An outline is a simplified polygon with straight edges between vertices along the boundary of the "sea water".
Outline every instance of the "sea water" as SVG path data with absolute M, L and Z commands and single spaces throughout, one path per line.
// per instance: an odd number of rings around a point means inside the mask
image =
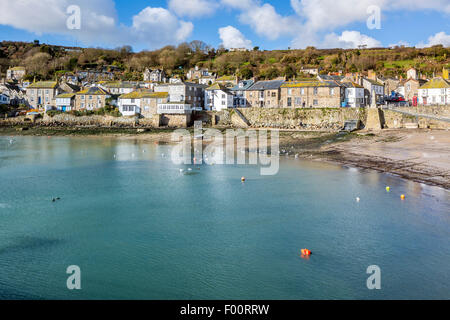
M 130 139 L 67 137 L 0 137 L 0 298 L 5 299 L 450 299 L 450 193 L 446 190 L 409 181 L 385 174 L 334 165 L 282 157 L 278 175 L 262 177 L 258 166 L 242 165 L 187 166 L 174 164 L 170 159 L 171 146 Z M 81 271 L 81 290 L 68 290 L 66 267 L 77 265 Z M 366 269 L 373 265 L 379 266 L 381 290 L 368 290 Z M 301 257 L 301 248 L 309 248 L 313 254 L 307 259 Z M 179 171 L 189 169 L 196 173 L 187 175 Z M 401 194 L 407 195 L 403 202 L 400 198 Z

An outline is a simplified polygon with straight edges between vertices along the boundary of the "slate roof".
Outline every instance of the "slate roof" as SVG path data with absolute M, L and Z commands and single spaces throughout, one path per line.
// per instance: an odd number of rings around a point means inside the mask
M 247 89 L 247 90 L 251 91 L 264 90 L 273 90 L 278 89 L 282 86 L 285 81 L 283 80 L 271 80 L 267 81 L 259 81 L 254 84 Z
M 254 81 L 252 80 L 241 80 L 237 85 L 230 89 L 232 91 L 241 91 L 246 90 L 251 87 L 254 83 Z M 241 83 L 243 83 L 243 86 L 241 87 L 239 87 L 240 82 Z
M 75 94 L 80 95 L 110 95 L 110 93 L 103 89 L 99 87 L 90 87 Z

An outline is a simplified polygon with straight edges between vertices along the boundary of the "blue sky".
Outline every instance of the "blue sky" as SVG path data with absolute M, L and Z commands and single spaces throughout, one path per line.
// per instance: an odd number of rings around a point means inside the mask
M 168 44 L 175 45 L 183 41 L 201 40 L 212 46 L 239 47 L 270 49 L 303 48 L 310 45 L 322 48 L 344 47 L 349 48 L 365 45 L 372 47 L 400 44 L 423 47 L 438 44 L 450 46 L 450 0 L 280 0 L 276 1 L 250 0 L 133 0 L 21 0 L 1 0 L 0 21 L 0 40 L 32 41 L 37 38 L 42 42 L 55 44 L 114 48 L 121 45 L 131 45 L 135 51 L 158 48 Z M 66 10 L 71 4 L 80 7 L 80 29 L 68 29 L 67 20 L 74 16 Z M 380 13 L 380 28 L 368 28 L 367 21 L 377 22 L 377 7 Z

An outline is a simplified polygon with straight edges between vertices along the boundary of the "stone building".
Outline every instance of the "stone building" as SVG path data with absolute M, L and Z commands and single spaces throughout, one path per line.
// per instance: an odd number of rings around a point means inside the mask
M 345 98 L 345 88 L 337 83 L 336 81 L 330 81 L 309 80 L 305 81 L 293 81 L 284 83 L 281 87 L 281 92 L 280 107 L 289 108 L 336 108 L 341 106 Z
M 55 81 L 41 81 L 30 84 L 26 89 L 26 93 L 29 105 L 34 109 L 42 109 L 46 110 L 50 108 L 54 105 L 54 98 L 62 91 L 59 87 L 58 83 Z
M 6 79 L 12 81 L 18 81 L 18 82 L 22 81 L 26 74 L 26 70 L 25 67 L 18 66 L 16 67 L 10 68 L 7 70 L 7 74 Z
M 165 72 L 163 69 L 153 69 L 155 70 L 150 69 L 146 69 L 144 72 L 143 79 L 144 77 L 144 81 L 163 82 L 165 83 L 167 80 Z
M 280 93 L 280 89 L 285 80 L 271 80 L 269 81 L 259 81 L 255 83 L 251 86 L 245 91 L 245 98 L 247 102 L 247 107 L 275 108 L 279 108 Z
M 428 82 L 426 80 L 409 78 L 401 83 L 400 86 L 403 86 L 403 95 L 406 101 L 412 101 L 414 97 L 418 97 L 418 89 L 422 86 Z
M 164 104 L 164 107 L 167 112 L 160 112 L 163 113 L 169 113 L 175 110 L 183 111 L 179 108 L 183 107 L 184 112 L 186 108 L 190 108 L 192 110 L 202 110 L 205 103 L 205 90 L 207 86 L 200 84 L 193 83 L 189 82 L 179 82 L 181 83 L 165 84 L 159 85 L 154 88 L 155 92 L 167 92 L 169 95 L 168 102 Z M 172 108 L 174 110 L 169 110 Z
M 119 111 L 125 116 L 132 116 L 139 115 L 145 118 L 150 118 L 157 114 L 158 104 L 167 103 L 170 95 L 166 92 L 152 92 L 147 90 L 143 91 L 136 91 L 126 94 L 120 96 L 118 100 L 119 107 Z
M 102 88 L 98 87 L 91 87 L 76 93 L 75 99 L 75 110 L 94 110 L 99 109 L 105 107 L 107 99 L 111 97 L 110 93 Z

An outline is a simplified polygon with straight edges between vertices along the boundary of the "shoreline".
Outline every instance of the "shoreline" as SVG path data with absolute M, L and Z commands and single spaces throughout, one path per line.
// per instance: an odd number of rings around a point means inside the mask
M 306 160 L 326 162 L 368 170 L 391 174 L 404 179 L 439 187 L 450 190 L 450 139 L 450 133 L 446 130 L 431 130 L 421 129 L 413 130 L 398 129 L 373 132 L 340 133 L 334 132 L 304 131 L 280 131 L 280 148 L 281 154 Z M 93 138 L 104 137 L 119 139 L 167 143 L 171 143 L 171 135 L 174 129 L 151 129 L 147 131 L 138 133 L 138 129 L 116 128 L 64 128 L 32 127 L 24 131 L 19 131 L 14 127 L 0 127 L 0 136 L 55 136 Z

